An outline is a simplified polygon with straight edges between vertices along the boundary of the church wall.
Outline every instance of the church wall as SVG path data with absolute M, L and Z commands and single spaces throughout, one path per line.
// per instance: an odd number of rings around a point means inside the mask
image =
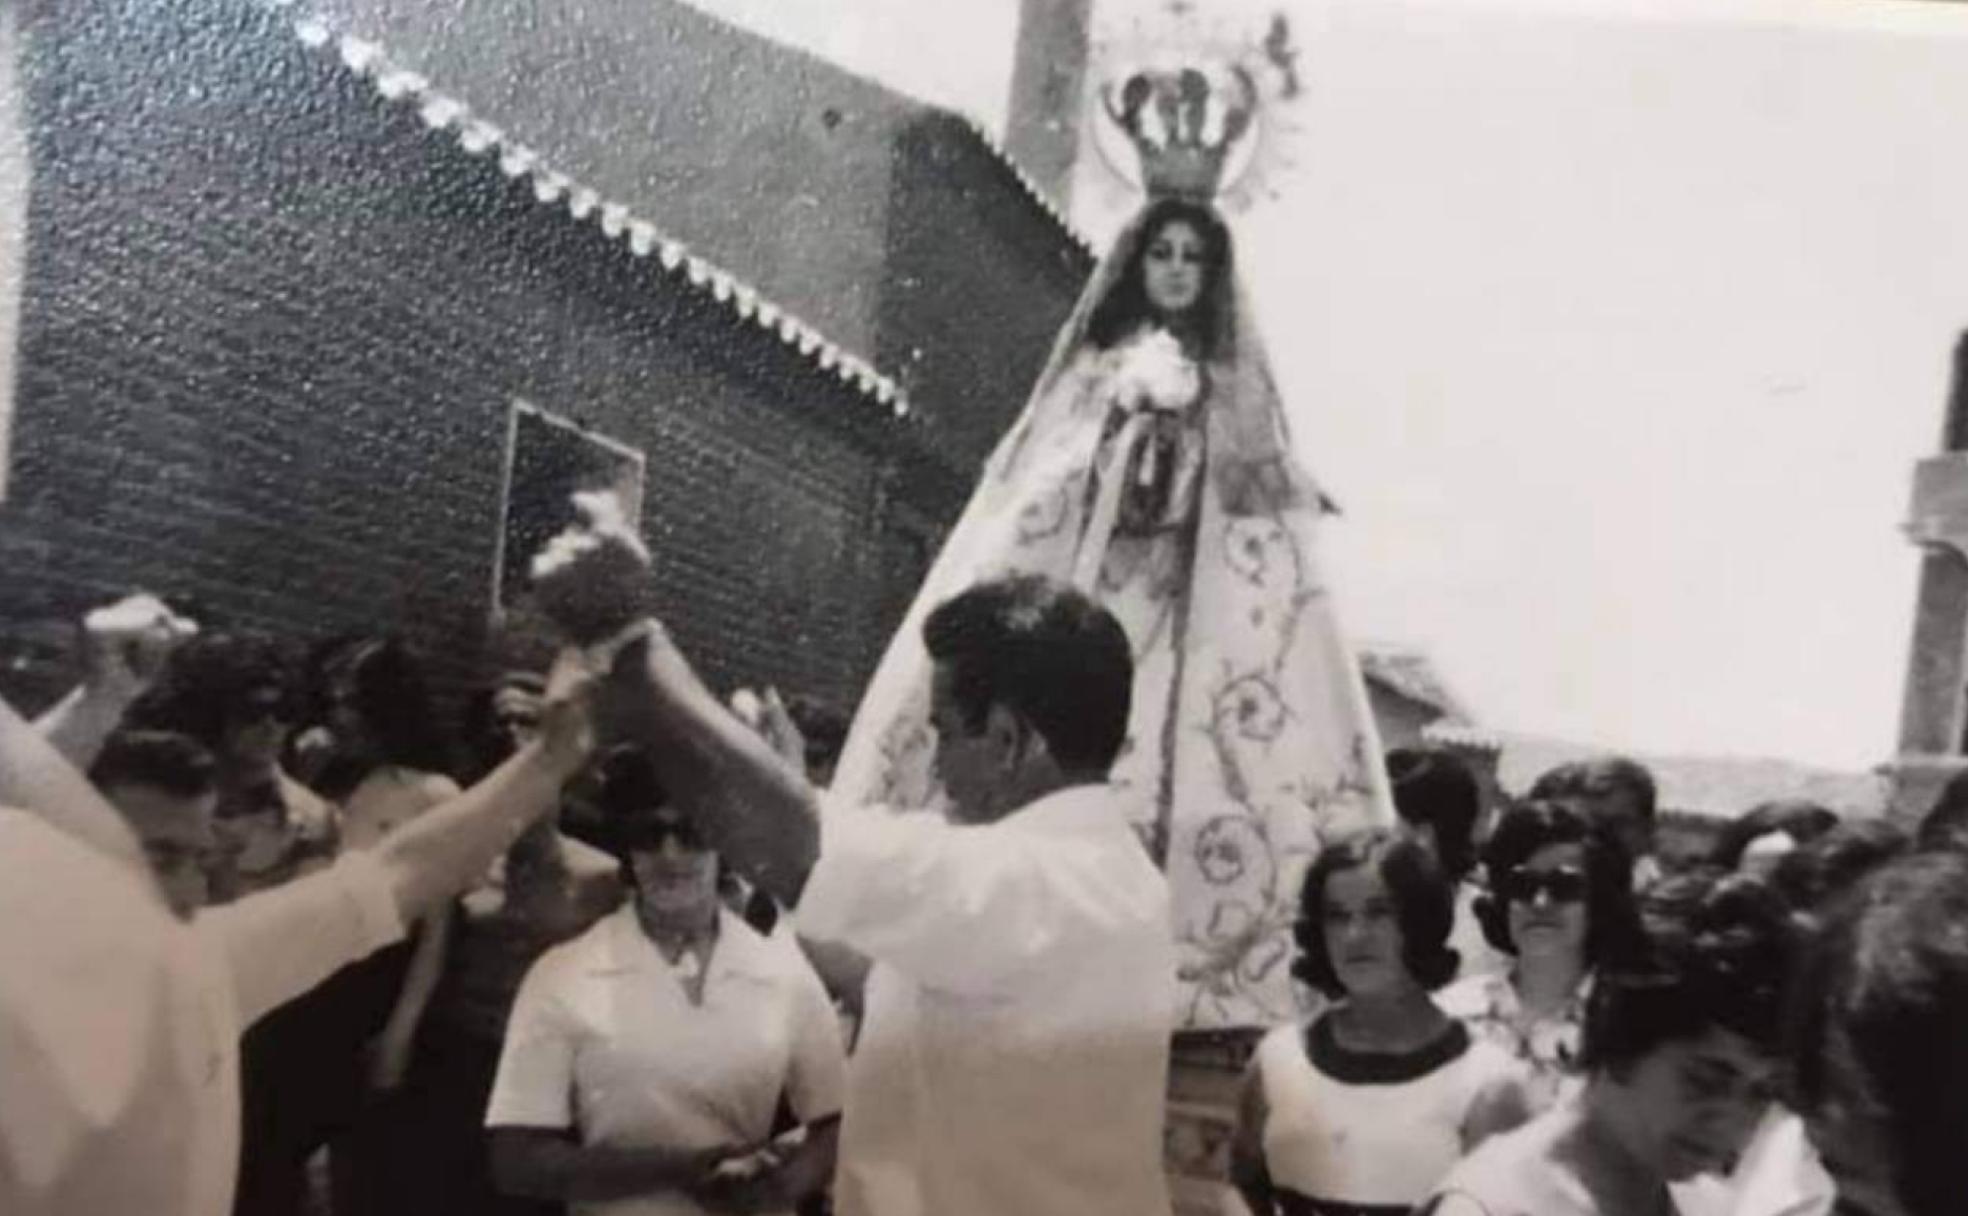
M 1023 402 L 1091 265 L 1091 256 L 1033 200 L 1015 173 L 967 121 L 870 82 L 803 51 L 742 31 L 677 0 L 588 0 L 585 4 L 431 6 L 423 0 L 327 0 L 322 9 L 351 31 L 373 38 L 596 188 L 646 214 L 667 232 L 745 279 L 902 383 L 960 469 L 972 474 Z M 1027 57 L 1042 56 L 1047 32 L 1027 26 Z
M 895 371 L 958 468 L 977 469 L 1026 403 L 1034 383 L 1093 266 L 1093 257 L 1030 199 L 1015 173 L 958 118 L 927 110 L 903 130 L 892 152 L 886 264 L 875 362 Z
M 786 687 L 851 699 L 873 664 L 927 555 L 913 537 L 948 513 L 938 500 L 915 508 L 915 533 L 897 535 L 909 484 L 930 484 L 926 438 L 685 281 L 552 206 L 403 107 L 386 104 L 328 54 L 305 50 L 267 9 L 223 0 L 186 10 L 133 1 L 92 6 L 86 18 L 33 9 L 25 84 L 38 172 L 30 199 L 10 493 L 0 512 L 0 668 L 8 694 L 28 704 L 60 685 L 66 626 L 82 608 L 136 585 L 182 600 L 213 625 L 262 627 L 306 638 L 344 629 L 399 630 L 434 656 L 453 685 L 473 675 L 487 627 L 509 405 L 518 397 L 592 427 L 647 456 L 643 522 L 657 550 L 658 604 L 715 680 L 770 679 Z

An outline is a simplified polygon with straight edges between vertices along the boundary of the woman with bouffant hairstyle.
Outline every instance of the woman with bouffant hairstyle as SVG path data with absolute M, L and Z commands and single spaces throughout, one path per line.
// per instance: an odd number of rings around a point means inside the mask
M 1498 820 L 1482 852 L 1486 890 L 1473 909 L 1490 944 L 1510 959 L 1506 971 L 1463 978 L 1441 994 L 1442 1007 L 1521 1061 L 1530 1072 L 1533 1102 L 1540 1110 L 1554 1102 L 1576 1072 L 1586 1003 L 1595 971 L 1630 960 L 1638 946 L 1639 926 L 1633 898 L 1630 859 L 1610 832 L 1565 802 L 1528 800 L 1508 808 Z
M 1507 1055 L 1446 1014 L 1429 994 L 1456 973 L 1457 955 L 1447 945 L 1453 912 L 1452 887 L 1429 846 L 1398 829 L 1375 829 L 1328 844 L 1309 870 L 1301 893 L 1296 974 L 1333 1003 L 1307 1025 L 1287 1024 L 1264 1037 L 1251 1061 L 1233 1152 L 1232 1178 L 1254 1213 L 1406 1210 L 1426 1195 L 1429 1184 L 1486 1135 L 1522 1119 L 1526 1109 L 1516 1068 Z

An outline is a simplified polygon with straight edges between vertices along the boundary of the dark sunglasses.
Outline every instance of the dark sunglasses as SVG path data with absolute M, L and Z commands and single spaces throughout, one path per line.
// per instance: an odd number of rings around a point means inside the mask
M 1534 870 L 1516 868 L 1506 873 L 1498 884 L 1497 894 L 1508 902 L 1534 903 L 1541 892 L 1555 903 L 1573 903 L 1582 901 L 1588 893 L 1588 879 L 1584 873 L 1576 869 Z
M 658 817 L 651 814 L 640 814 L 621 826 L 617 833 L 618 847 L 625 852 L 653 852 L 659 850 L 666 841 L 674 839 L 680 847 L 693 851 L 703 851 L 709 847 L 706 837 L 696 824 L 687 818 Z

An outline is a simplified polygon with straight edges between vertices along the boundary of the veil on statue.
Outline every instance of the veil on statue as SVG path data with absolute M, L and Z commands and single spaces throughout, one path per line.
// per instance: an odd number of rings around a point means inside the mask
M 1159 329 L 1101 345 L 1103 305 L 1123 290 L 1172 205 L 1153 201 L 1126 227 L 1097 269 L 1057 340 L 1025 410 L 988 460 L 976 489 L 881 661 L 850 729 L 832 795 L 905 813 L 938 806 L 929 711 L 931 666 L 920 631 L 932 608 L 985 578 L 1036 573 L 1077 585 L 1114 613 L 1127 631 L 1137 660 L 1129 736 L 1111 780 L 1127 792 L 1132 824 L 1171 882 L 1182 997 L 1177 1028 L 1269 1026 L 1301 1014 L 1289 967 L 1300 880 L 1323 840 L 1356 827 L 1392 821 L 1378 738 L 1355 657 L 1344 636 L 1317 559 L 1316 532 L 1329 503 L 1292 457 L 1282 405 L 1234 268 L 1227 226 L 1207 204 L 1174 202 L 1178 216 L 1217 230 L 1218 261 L 1197 306 L 1213 322 L 1214 340 L 1189 358 Z

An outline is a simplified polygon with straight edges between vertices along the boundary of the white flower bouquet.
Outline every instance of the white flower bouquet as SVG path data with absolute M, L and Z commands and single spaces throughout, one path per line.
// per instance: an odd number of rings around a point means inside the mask
M 1109 418 L 1098 462 L 1122 488 L 1116 504 L 1116 528 L 1123 533 L 1146 534 L 1181 525 L 1193 505 L 1202 459 L 1201 436 L 1194 424 L 1194 410 L 1205 394 L 1204 371 L 1172 334 L 1159 328 L 1146 330 L 1113 351 L 1108 384 Z
M 1155 328 L 1145 331 L 1122 346 L 1117 353 L 1117 365 L 1113 381 L 1115 401 L 1124 407 L 1153 409 L 1164 412 L 1177 412 L 1187 409 L 1197 401 L 1203 391 L 1200 367 L 1183 350 L 1179 341 L 1166 330 Z

